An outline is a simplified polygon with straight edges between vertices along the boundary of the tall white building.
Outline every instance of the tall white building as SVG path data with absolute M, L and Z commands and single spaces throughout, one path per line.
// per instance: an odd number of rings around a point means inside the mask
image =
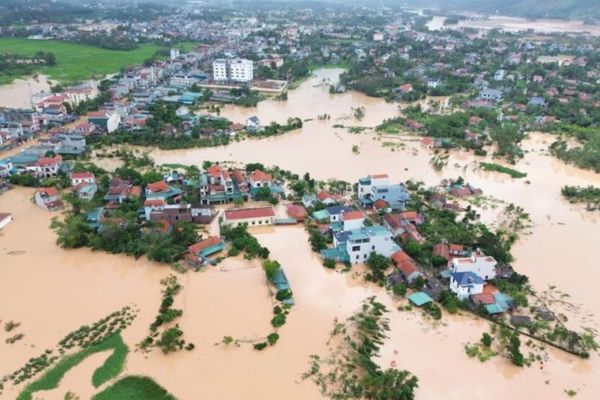
M 234 59 L 230 60 L 218 59 L 213 62 L 213 77 L 214 81 L 229 81 L 245 83 L 253 81 L 253 61 L 245 59 Z
M 214 81 L 226 81 L 228 80 L 227 65 L 227 61 L 224 59 L 218 59 L 214 61 L 213 62 L 213 77 Z

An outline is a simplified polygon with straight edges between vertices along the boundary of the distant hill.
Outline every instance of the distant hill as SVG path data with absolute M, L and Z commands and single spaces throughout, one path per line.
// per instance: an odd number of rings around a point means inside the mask
M 541 18 L 546 17 L 550 18 L 583 19 L 588 20 L 593 19 L 600 20 L 600 0 L 403 0 L 406 5 L 417 7 L 438 7 L 447 10 L 449 9 L 454 10 L 479 12 L 491 14 L 497 14 L 519 16 L 535 18 Z

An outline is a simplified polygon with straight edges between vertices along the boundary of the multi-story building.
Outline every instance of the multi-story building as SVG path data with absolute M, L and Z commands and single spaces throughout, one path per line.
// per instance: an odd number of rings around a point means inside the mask
M 335 248 L 344 247 L 350 262 L 356 264 L 365 262 L 371 253 L 374 253 L 388 257 L 401 249 L 393 240 L 392 236 L 382 225 L 373 225 L 347 231 L 341 231 L 334 235 L 334 244 Z
M 227 81 L 245 83 L 253 81 L 253 61 L 245 59 L 218 59 L 213 62 L 213 80 L 219 82 L 223 82 Z

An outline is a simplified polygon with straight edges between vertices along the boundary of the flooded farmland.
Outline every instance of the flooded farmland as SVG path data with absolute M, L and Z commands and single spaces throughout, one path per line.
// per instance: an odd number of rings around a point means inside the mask
M 136 343 L 143 339 L 160 303 L 160 281 L 172 270 L 145 260 L 85 250 L 64 251 L 54 244 L 55 234 L 48 228 L 53 215 L 37 209 L 29 199 L 33 191 L 19 188 L 0 195 L 0 210 L 13 212 L 15 221 L 0 233 L 0 321 L 18 320 L 25 338 L 13 346 L 0 340 L 1 374 L 8 373 L 53 345 L 66 334 L 128 304 L 140 309 L 134 324 L 123 333 L 132 351 L 125 366 L 128 374 L 147 374 L 180 399 L 210 398 L 245 399 L 250 392 L 254 398 L 317 399 L 322 397 L 316 385 L 300 378 L 309 367 L 309 356 L 327 352 L 327 340 L 335 319 L 343 320 L 353 313 L 365 298 L 375 295 L 392 310 L 390 337 L 382 350 L 380 365 L 408 369 L 419 377 L 418 399 L 491 399 L 540 397 L 551 399 L 565 398 L 565 389 L 578 390 L 577 399 L 593 399 L 600 389 L 600 358 L 595 354 L 587 361 L 550 350 L 550 361 L 519 370 L 500 357 L 483 364 L 464 355 L 464 343 L 477 341 L 489 324 L 469 316 L 444 316 L 440 325 L 423 318 L 419 312 L 396 311 L 397 305 L 382 289 L 366 284 L 352 272 L 344 274 L 324 269 L 319 258 L 311 252 L 302 226 L 267 228 L 252 231 L 261 243 L 270 249 L 272 258 L 280 261 L 292 286 L 296 302 L 276 346 L 259 352 L 242 343 L 240 347 L 220 345 L 224 335 L 247 341 L 269 334 L 272 305 L 261 267 L 237 258 L 225 260 L 217 267 L 179 277 L 184 289 L 174 304 L 184 310 L 180 324 L 187 340 L 197 345 L 194 351 L 165 356 L 157 350 L 148 354 L 134 351 Z M 322 70 L 290 94 L 288 102 L 264 101 L 255 108 L 224 107 L 221 114 L 242 124 L 248 116 L 257 115 L 264 124 L 297 116 L 308 120 L 300 130 L 263 140 L 251 139 L 216 148 L 166 151 L 154 150 L 150 155 L 159 163 L 201 164 L 205 160 L 219 161 L 262 162 L 322 179 L 335 178 L 353 181 L 369 173 L 386 172 L 395 180 L 413 179 L 436 185 L 443 178 L 462 176 L 489 196 L 524 207 L 534 223 L 530 235 L 523 237 L 515 247 L 516 269 L 530 277 L 535 289 L 542 290 L 552 285 L 571 295 L 570 300 L 582 309 L 568 322 L 576 327 L 584 316 L 586 326 L 596 327 L 600 310 L 592 285 L 599 275 L 593 249 L 600 236 L 599 217 L 565 201 L 559 193 L 562 185 L 600 185 L 600 175 L 578 170 L 546 155 L 550 137 L 532 133 L 524 146 L 528 153 L 514 168 L 528 173 L 527 179 L 515 180 L 497 173 L 480 171 L 472 154 L 452 152 L 447 167 L 440 172 L 429 166 L 430 153 L 417 142 L 380 138 L 371 132 L 356 135 L 334 125 L 371 127 L 399 113 L 397 105 L 354 93 L 331 95 L 323 81 L 334 81 L 341 70 Z M 106 356 L 102 353 L 69 373 L 57 390 L 88 394 L 91 386 L 83 377 Z M 365 116 L 360 122 L 353 117 L 352 108 L 365 107 Z M 14 399 L 19 388 L 7 388 L 1 398 Z M 60 398 L 61 393 L 38 393 L 40 398 Z M 383 146 L 387 140 L 403 144 L 393 147 Z M 321 114 L 329 114 L 331 119 L 317 120 Z

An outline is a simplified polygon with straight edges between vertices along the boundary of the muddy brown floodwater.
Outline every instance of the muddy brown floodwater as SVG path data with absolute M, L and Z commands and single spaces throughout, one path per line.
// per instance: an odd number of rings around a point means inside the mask
M 275 346 L 258 353 L 247 344 L 240 347 L 217 345 L 225 335 L 243 340 L 261 338 L 271 332 L 272 305 L 261 267 L 239 259 L 227 259 L 216 268 L 180 276 L 184 289 L 174 305 L 185 310 L 180 322 L 186 338 L 197 346 L 194 351 L 165 356 L 157 351 L 147 354 L 132 351 L 127 362 L 127 373 L 150 375 L 180 399 L 215 398 L 240 399 L 321 399 L 317 386 L 300 378 L 308 368 L 310 354 L 327 354 L 327 340 L 334 320 L 349 317 L 366 297 L 376 296 L 392 310 L 390 338 L 382 349 L 380 365 L 409 369 L 419 377 L 418 399 L 480 399 L 565 398 L 565 389 L 578 390 L 577 399 L 594 399 L 600 390 L 600 358 L 596 355 L 585 361 L 552 350 L 542 370 L 539 365 L 519 370 L 500 357 L 482 364 L 464 355 L 463 344 L 478 340 L 489 324 L 468 316 L 444 316 L 441 324 L 435 324 L 415 312 L 398 312 L 393 300 L 381 289 L 363 283 L 353 275 L 324 270 L 318 257 L 311 252 L 302 226 L 261 228 L 253 232 L 261 243 L 271 250 L 272 258 L 280 261 L 290 281 L 297 303 L 280 332 L 281 338 Z M 572 303 L 583 305 L 579 316 L 574 314 L 568 324 L 577 328 L 585 314 L 587 326 L 597 327 L 600 304 L 593 288 L 600 275 L 594 250 L 600 239 L 599 217 L 561 199 L 561 185 L 600 185 L 600 176 L 568 166 L 546 155 L 550 137 L 533 133 L 524 145 L 528 152 L 514 168 L 528 173 L 527 179 L 515 180 L 497 173 L 479 171 L 474 156 L 463 152 L 453 152 L 444 171 L 434 172 L 429 163 L 431 154 L 412 141 L 392 152 L 371 134 L 351 134 L 333 124 L 372 126 L 398 113 L 397 105 L 353 93 L 330 95 L 326 87 L 314 86 L 325 79 L 335 80 L 340 70 L 322 70 L 291 93 L 287 102 L 262 101 L 256 109 L 225 108 L 222 113 L 238 123 L 250 115 L 258 115 L 264 123 L 296 116 L 315 119 L 296 132 L 262 140 L 247 140 L 220 148 L 167 151 L 154 150 L 151 155 L 159 163 L 171 162 L 200 164 L 205 160 L 257 161 L 325 179 L 332 177 L 352 181 L 368 173 L 387 172 L 396 180 L 416 179 L 435 185 L 441 178 L 463 176 L 489 196 L 524 207 L 532 215 L 532 234 L 521 239 L 514 249 L 517 270 L 529 275 L 535 288 L 541 290 L 553 285 L 570 294 Z M 55 236 L 48 226 L 52 215 L 39 210 L 29 200 L 31 189 L 15 189 L 0 196 L 0 211 L 12 211 L 16 220 L 0 233 L 0 320 L 19 320 L 25 338 L 13 345 L 4 344 L 5 333 L 0 331 L 0 374 L 8 373 L 58 341 L 69 332 L 128 304 L 136 304 L 141 311 L 133 325 L 124 332 L 124 340 L 132 347 L 144 337 L 160 303 L 160 280 L 171 272 L 168 268 L 151 262 L 81 249 L 67 252 L 54 245 Z M 90 383 L 84 376 L 103 360 L 100 355 L 66 377 L 57 390 L 90 393 Z M 350 117 L 352 106 L 365 106 L 365 118 L 359 122 Z M 13 399 L 20 388 L 7 388 L 2 398 Z M 317 114 L 330 113 L 332 120 L 316 121 Z M 352 145 L 359 146 L 360 154 L 353 154 Z
M 25 79 L 17 79 L 12 83 L 5 85 L 0 85 L 0 107 L 31 109 L 31 95 L 43 91 L 50 91 L 50 84 L 45 75 L 38 75 L 36 78 L 32 77 Z

